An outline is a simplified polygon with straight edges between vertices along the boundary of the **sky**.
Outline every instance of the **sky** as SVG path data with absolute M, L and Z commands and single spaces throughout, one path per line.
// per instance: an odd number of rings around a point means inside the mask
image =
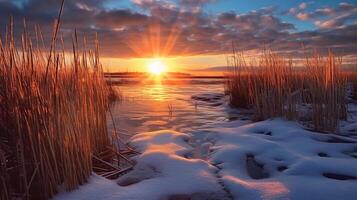
M 143 71 L 152 58 L 161 58 L 169 68 L 169 71 L 183 71 L 198 70 L 226 65 L 226 61 L 234 46 L 236 50 L 247 52 L 251 55 L 258 54 L 263 49 L 268 48 L 281 53 L 289 57 L 299 57 L 304 53 L 303 49 L 324 51 L 331 49 L 338 54 L 345 57 L 347 63 L 356 61 L 357 49 L 357 1 L 347 0 L 342 1 L 330 0 L 317 0 L 313 1 L 295 0 L 201 0 L 66 0 L 62 20 L 61 33 L 67 39 L 69 47 L 74 29 L 91 40 L 97 32 L 100 42 L 101 57 L 104 65 L 109 71 Z M 37 24 L 50 33 L 54 19 L 56 18 L 61 0 L 0 0 L 0 34 L 4 35 L 6 25 L 10 16 L 14 17 L 17 26 L 20 33 L 22 20 L 26 18 L 30 27 Z

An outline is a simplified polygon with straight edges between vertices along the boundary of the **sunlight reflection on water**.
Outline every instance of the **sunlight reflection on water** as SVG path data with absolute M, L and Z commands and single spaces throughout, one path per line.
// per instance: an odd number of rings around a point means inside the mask
M 153 100 L 161 101 L 165 101 L 163 100 L 167 99 L 167 91 L 166 91 L 164 86 L 161 84 L 157 84 L 153 85 L 151 86 L 153 87 L 147 88 L 149 90 L 143 90 L 144 94 L 151 96 Z
M 130 84 L 117 86 L 124 95 L 124 101 L 116 104 L 112 106 L 112 111 L 116 127 L 119 127 L 119 131 L 124 132 L 129 135 L 133 135 L 138 133 L 152 131 L 168 129 L 188 133 L 208 128 L 214 123 L 227 120 L 228 116 L 224 102 L 225 102 L 223 95 L 224 91 L 223 84 L 219 83 L 213 84 L 188 84 L 170 85 L 158 84 Z M 222 102 L 210 105 L 209 103 L 202 101 L 198 101 L 191 98 L 194 95 L 199 95 L 202 94 L 212 94 L 221 95 L 221 98 L 215 100 Z M 112 129 L 112 121 L 107 125 Z

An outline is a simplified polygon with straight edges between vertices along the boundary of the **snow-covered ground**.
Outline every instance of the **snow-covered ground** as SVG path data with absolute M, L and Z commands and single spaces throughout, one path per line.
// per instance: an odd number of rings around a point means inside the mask
M 108 180 L 94 174 L 87 184 L 72 192 L 66 193 L 61 193 L 54 198 L 58 200 L 70 199 L 141 200 L 214 200 L 237 199 L 345 199 L 357 200 L 357 139 L 351 136 L 357 132 L 357 123 L 349 122 L 344 123 L 341 130 L 344 136 L 321 134 L 305 130 L 300 124 L 277 118 L 255 123 L 248 120 L 222 121 L 203 129 L 187 133 L 183 133 L 167 130 L 137 134 L 131 138 L 130 144 L 142 153 L 134 158 L 137 164 L 131 172 L 114 181 Z M 220 97 L 216 95 L 211 96 L 205 95 L 191 97 L 196 100 L 208 102 L 219 109 L 228 109 L 224 106 L 217 103 Z M 352 106 L 351 114 L 357 110 Z
M 278 119 L 243 125 L 241 121 L 221 123 L 214 129 L 194 135 L 169 131 L 162 131 L 139 134 L 132 138 L 131 145 L 143 153 L 135 158 L 137 164 L 133 171 L 115 181 L 111 181 L 94 175 L 88 184 L 73 192 L 60 194 L 55 199 L 135 199 L 139 200 L 190 199 L 349 199 L 353 200 L 357 199 L 357 140 L 338 136 L 333 137 L 304 130 L 299 124 Z

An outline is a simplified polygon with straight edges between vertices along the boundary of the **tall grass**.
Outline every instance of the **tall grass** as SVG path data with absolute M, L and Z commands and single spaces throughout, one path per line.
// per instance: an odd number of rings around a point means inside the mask
M 337 132 L 338 130 L 340 119 L 347 119 L 347 81 L 346 76 L 341 72 L 342 59 L 335 56 L 330 52 L 325 58 L 315 54 L 312 58 L 306 58 L 306 62 L 307 70 L 304 77 L 305 85 L 309 95 L 305 101 L 312 104 L 312 124 L 314 125 L 314 129 L 318 131 L 324 131 Z
M 55 24 L 51 44 L 46 47 L 42 46 L 42 33 L 38 27 L 35 31 L 36 38 L 30 38 L 25 22 L 20 44 L 16 44 L 14 36 L 14 29 L 12 21 L 8 26 L 6 35 L 0 38 L 0 199 L 20 198 L 27 199 L 48 199 L 61 190 L 71 190 L 84 183 L 92 172 L 93 164 L 93 157 L 99 158 L 113 143 L 107 131 L 106 113 L 109 107 L 109 99 L 110 90 L 105 81 L 99 60 L 98 41 L 95 41 L 95 49 L 87 50 L 85 38 L 83 44 L 83 51 L 80 50 L 77 34 L 73 34 L 73 52 L 71 58 L 65 53 L 63 45 L 63 38 L 57 36 L 59 25 L 59 19 Z M 111 160 L 111 156 L 106 156 L 105 160 Z
M 352 67 L 351 67 L 349 72 L 346 72 L 345 74 L 349 83 L 351 84 L 349 86 L 350 90 L 350 96 L 352 100 L 356 100 L 357 98 L 357 65 Z
M 306 58 L 306 62 L 304 67 L 294 67 L 291 59 L 287 59 L 271 51 L 266 50 L 253 62 L 248 59 L 243 53 L 238 53 L 234 51 L 232 57 L 228 60 L 231 68 L 227 76 L 226 89 L 230 97 L 231 106 L 253 109 L 255 114 L 255 120 L 262 120 L 273 117 L 284 117 L 291 120 L 300 120 L 299 107 L 306 104 L 310 111 L 311 119 L 309 124 L 315 131 L 332 132 L 337 132 L 339 120 L 347 118 L 346 103 L 346 78 L 342 74 L 340 69 L 342 61 L 330 52 L 328 56 L 323 57 L 316 54 Z

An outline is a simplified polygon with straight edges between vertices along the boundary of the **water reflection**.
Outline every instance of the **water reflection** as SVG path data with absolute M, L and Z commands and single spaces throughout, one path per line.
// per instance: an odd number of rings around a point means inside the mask
M 223 85 L 219 83 L 217 84 L 184 84 L 172 85 L 155 83 L 155 84 L 119 85 L 119 87 L 124 96 L 124 102 L 113 105 L 112 110 L 116 126 L 129 135 L 133 135 L 138 133 L 152 131 L 168 129 L 188 133 L 209 128 L 215 123 L 228 120 L 232 114 L 227 113 L 226 109 L 224 104 L 208 104 L 205 102 L 201 102 L 191 98 L 192 96 L 204 94 L 219 94 L 224 98 L 223 93 Z M 219 101 L 224 102 L 224 99 L 216 99 Z M 113 126 L 109 123 L 109 128 Z
M 159 101 L 163 101 L 167 98 L 166 89 L 160 82 L 153 85 L 151 86 L 153 87 L 148 88 L 148 90 L 143 91 L 145 94 L 151 96 L 153 100 Z

